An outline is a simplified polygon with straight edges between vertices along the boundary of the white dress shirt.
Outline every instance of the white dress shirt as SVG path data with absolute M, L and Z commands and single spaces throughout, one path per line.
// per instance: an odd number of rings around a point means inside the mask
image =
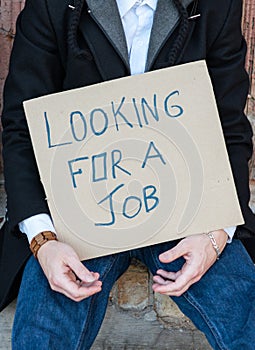
M 144 73 L 145 69 L 153 20 L 154 15 L 157 5 L 157 0 L 116 0 L 118 7 L 126 39 L 128 51 L 131 75 L 140 74 Z M 29 242 L 31 242 L 32 238 L 39 233 L 45 231 L 51 231 L 56 233 L 54 226 L 50 217 L 48 214 L 38 214 L 22 221 L 19 225 L 19 229 L 27 235 Z M 231 227 L 223 229 L 227 232 L 229 238 L 228 242 L 231 242 L 233 236 L 235 231 L 236 227 Z
M 117 0 L 117 3 L 125 34 L 126 38 L 127 46 L 128 50 L 130 67 L 132 75 L 144 73 L 145 69 L 146 63 L 150 37 L 153 21 L 153 19 L 157 4 L 157 0 L 145 0 L 141 1 L 131 0 L 121 1 L 123 0 Z

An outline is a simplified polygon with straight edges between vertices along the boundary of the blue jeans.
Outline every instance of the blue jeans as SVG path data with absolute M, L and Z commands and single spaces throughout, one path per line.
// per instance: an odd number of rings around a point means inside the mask
M 181 258 L 169 264 L 162 264 L 158 259 L 158 255 L 174 246 L 177 242 L 169 242 L 161 244 L 85 261 L 86 266 L 91 270 L 99 272 L 103 283 L 103 288 L 101 292 L 89 298 L 77 303 L 56 292 L 51 290 L 37 261 L 32 256 L 26 265 L 19 295 L 13 330 L 13 350 L 67 350 L 90 349 L 102 323 L 107 305 L 109 293 L 114 283 L 124 272 L 128 268 L 131 258 L 135 257 L 147 265 L 153 274 L 160 268 L 176 271 L 180 269 L 184 260 Z M 235 240 L 226 247 L 221 257 L 202 278 L 180 297 L 172 298 L 180 308 L 206 336 L 213 349 L 236 350 L 254 350 L 255 345 L 255 270 L 254 266 L 240 242 Z

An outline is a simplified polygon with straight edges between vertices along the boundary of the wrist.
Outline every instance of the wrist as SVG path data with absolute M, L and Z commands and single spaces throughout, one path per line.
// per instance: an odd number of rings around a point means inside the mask
M 32 240 L 30 244 L 30 249 L 32 252 L 35 258 L 37 258 L 38 252 L 41 247 L 46 243 L 53 240 L 57 241 L 57 237 L 56 234 L 50 231 L 43 231 L 35 236 Z
M 206 234 L 210 240 L 212 246 L 215 251 L 217 259 L 218 260 L 225 247 L 227 243 L 228 238 L 228 234 L 222 229 L 220 230 L 211 231 L 207 233 Z

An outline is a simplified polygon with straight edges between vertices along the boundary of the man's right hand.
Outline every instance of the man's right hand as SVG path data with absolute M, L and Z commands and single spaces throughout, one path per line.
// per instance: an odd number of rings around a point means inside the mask
M 68 245 L 59 241 L 51 240 L 44 244 L 38 251 L 38 260 L 48 280 L 52 290 L 59 292 L 71 299 L 78 302 L 96 293 L 101 291 L 102 283 L 99 279 L 99 274 L 95 272 L 90 272 L 80 261 L 78 256 L 73 249 Z

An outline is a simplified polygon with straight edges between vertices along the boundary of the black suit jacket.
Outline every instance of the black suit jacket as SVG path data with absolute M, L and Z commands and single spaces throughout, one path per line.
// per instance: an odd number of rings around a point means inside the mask
M 107 9 L 107 1 L 87 1 L 91 5 L 95 4 L 95 11 L 89 12 L 85 6 L 80 21 L 77 39 L 79 46 L 90 53 L 86 56 L 75 56 L 68 43 L 68 33 L 72 11 L 68 6 L 70 0 L 27 0 L 26 7 L 17 20 L 17 31 L 10 63 L 10 69 L 4 92 L 4 108 L 2 117 L 3 131 L 3 150 L 5 181 L 8 201 L 8 232 L 13 231 L 19 222 L 35 214 L 49 212 L 34 156 L 28 129 L 22 106 L 24 100 L 52 93 L 93 84 L 130 75 L 130 70 L 124 54 L 118 50 L 118 41 L 113 42 L 109 33 L 98 19 L 102 5 Z M 245 224 L 237 228 L 236 236 L 245 240 L 254 239 L 255 225 L 255 218 L 249 207 L 248 161 L 252 153 L 252 133 L 250 125 L 243 112 L 248 90 L 248 78 L 244 68 L 246 47 L 240 28 L 242 5 L 242 0 L 200 0 L 197 11 L 201 16 L 189 21 L 189 34 L 185 44 L 179 55 L 177 64 L 204 59 L 206 60 L 214 88 L 222 126 Z M 161 43 L 150 62 L 148 69 L 153 70 L 168 66 L 168 56 L 176 36 L 180 23 L 171 23 L 171 28 L 165 37 L 161 38 L 162 29 L 153 28 L 153 33 Z M 9 270 L 12 277 L 19 270 L 23 260 L 14 256 L 9 263 L 5 257 L 3 271 Z M 173 6 L 171 0 L 162 0 L 162 6 Z M 183 0 L 190 12 L 192 1 Z M 113 20 L 107 11 L 105 17 L 109 16 L 108 25 Z M 4 249 L 8 253 L 10 243 L 6 243 Z M 169 24 L 164 17 L 164 28 Z M 24 253 L 27 257 L 28 251 L 26 247 Z

